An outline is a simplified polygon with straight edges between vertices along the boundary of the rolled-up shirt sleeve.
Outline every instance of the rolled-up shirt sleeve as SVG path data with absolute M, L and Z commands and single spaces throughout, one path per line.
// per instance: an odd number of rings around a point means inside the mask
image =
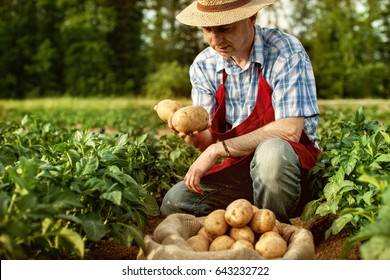
M 208 72 L 202 71 L 201 67 L 195 63 L 190 66 L 190 74 L 192 87 L 191 96 L 193 105 L 202 106 L 208 111 L 210 119 L 213 117 L 217 106 L 215 95 L 217 89 L 212 82 L 216 78 L 210 79 L 211 78 L 206 76 Z
M 278 119 L 292 117 L 305 117 L 304 128 L 308 135 L 313 135 L 318 124 L 319 116 L 319 110 L 317 102 L 315 80 L 313 70 L 307 54 L 304 52 L 297 52 L 288 57 L 280 57 L 278 63 L 275 63 L 275 67 L 272 76 L 272 83 L 273 91 L 272 100 L 275 113 L 275 119 Z M 315 136 L 312 140 L 317 140 Z

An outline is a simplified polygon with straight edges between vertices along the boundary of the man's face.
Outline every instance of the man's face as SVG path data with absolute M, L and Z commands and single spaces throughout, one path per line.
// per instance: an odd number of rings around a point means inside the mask
M 221 55 L 226 57 L 230 57 L 235 56 L 240 53 L 246 51 L 251 48 L 253 41 L 253 28 L 255 20 L 251 19 L 246 19 L 230 24 L 221 26 L 209 27 L 202 27 L 206 39 L 209 45 L 214 49 Z

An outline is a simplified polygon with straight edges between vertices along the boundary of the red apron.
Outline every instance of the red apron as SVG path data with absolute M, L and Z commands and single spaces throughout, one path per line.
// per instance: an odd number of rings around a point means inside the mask
M 220 141 L 246 134 L 259 128 L 275 120 L 274 115 L 274 109 L 272 105 L 272 95 L 273 91 L 270 87 L 267 82 L 262 76 L 262 69 L 260 69 L 259 74 L 258 93 L 255 106 L 253 110 L 246 120 L 239 125 L 231 129 L 226 130 L 227 125 L 226 121 L 225 90 L 224 86 L 227 76 L 225 70 L 223 73 L 223 81 L 217 91 L 216 96 L 218 107 L 212 120 L 210 129 L 213 135 Z M 317 160 L 317 157 L 320 152 L 308 138 L 305 132 L 303 131 L 299 142 L 295 142 L 287 140 L 292 146 L 299 157 L 301 165 L 301 168 L 308 170 L 314 166 Z M 208 175 L 219 171 L 240 162 L 249 157 L 253 158 L 254 152 L 246 156 L 237 158 L 226 158 L 222 163 L 216 165 L 205 174 Z

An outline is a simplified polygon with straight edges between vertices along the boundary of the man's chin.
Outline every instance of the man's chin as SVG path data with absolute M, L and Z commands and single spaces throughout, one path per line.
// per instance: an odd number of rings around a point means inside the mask
M 231 51 L 230 53 L 229 48 L 214 48 L 220 55 L 226 57 L 230 57 L 231 55 Z
M 226 57 L 230 57 L 231 55 L 231 53 L 227 51 L 217 51 L 221 56 Z

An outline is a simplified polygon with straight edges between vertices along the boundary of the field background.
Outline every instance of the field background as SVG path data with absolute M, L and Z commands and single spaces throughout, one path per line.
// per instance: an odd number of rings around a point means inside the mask
M 71 111 L 80 110 L 86 110 L 86 113 L 93 111 L 118 110 L 135 109 L 139 108 L 152 109 L 158 103 L 159 99 L 126 97 L 110 98 L 71 98 L 65 97 L 63 98 L 47 98 L 37 99 L 15 100 L 0 100 L 1 117 L 4 121 L 10 113 L 23 113 L 42 114 L 46 112 L 61 110 L 67 110 Z M 336 99 L 324 100 L 319 99 L 318 102 L 321 114 L 327 111 L 346 112 L 355 110 L 362 106 L 369 119 L 376 119 L 384 122 L 389 123 L 390 119 L 390 100 L 386 99 Z M 190 99 L 176 98 L 185 105 L 192 103 Z

